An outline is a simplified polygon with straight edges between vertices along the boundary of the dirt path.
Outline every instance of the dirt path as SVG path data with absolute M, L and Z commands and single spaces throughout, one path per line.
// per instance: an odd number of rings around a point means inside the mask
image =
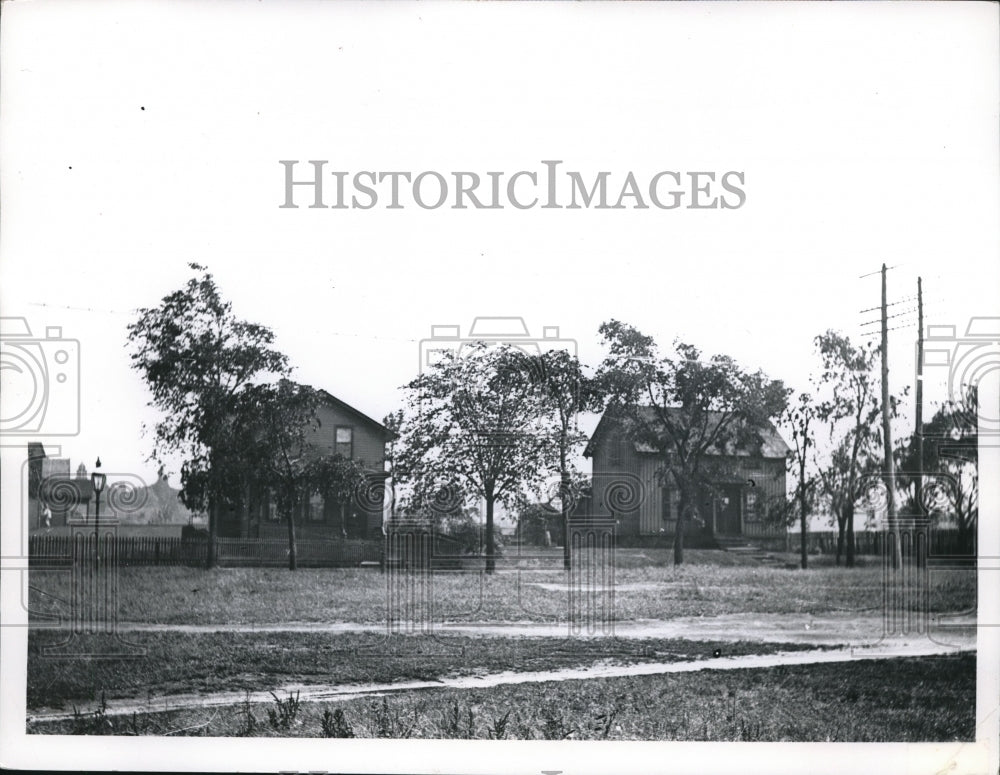
M 691 640 L 752 641 L 842 646 L 872 645 L 882 641 L 886 624 L 881 615 L 845 613 L 806 614 L 738 614 L 710 617 L 686 617 L 667 620 L 641 620 L 613 623 L 608 626 L 571 631 L 566 623 L 552 624 L 529 622 L 497 623 L 456 622 L 434 623 L 432 629 L 399 627 L 399 634 L 426 635 L 430 634 L 490 637 L 601 637 L 613 636 L 621 639 L 676 638 Z M 117 625 L 120 632 L 237 633 L 326 633 L 334 635 L 352 633 L 388 633 L 386 625 L 348 622 L 312 622 L 213 624 L 166 624 L 122 622 Z M 914 637 L 953 648 L 971 648 L 975 646 L 976 618 L 966 614 L 933 614 L 926 626 L 926 635 L 917 631 Z M 911 633 L 916 630 L 918 622 L 914 620 L 907 627 Z
M 362 697 L 441 688 L 458 689 L 490 688 L 503 685 L 671 674 L 711 670 L 726 670 L 837 663 L 857 660 L 942 655 L 959 651 L 924 639 L 888 642 L 875 647 L 816 650 L 714 658 L 677 662 L 647 662 L 636 664 L 622 664 L 609 660 L 600 661 L 590 666 L 543 671 L 508 671 L 471 676 L 444 677 L 434 680 L 360 684 L 285 684 L 274 691 L 281 698 L 288 692 L 298 692 L 301 702 L 336 702 Z M 140 699 L 113 700 L 106 711 L 110 715 L 124 715 L 237 705 L 248 699 L 247 693 L 223 692 L 210 694 L 180 694 Z M 43 709 L 26 715 L 28 723 L 73 719 L 73 714 L 61 710 Z M 269 691 L 249 693 L 249 702 L 258 704 L 271 703 L 273 699 Z

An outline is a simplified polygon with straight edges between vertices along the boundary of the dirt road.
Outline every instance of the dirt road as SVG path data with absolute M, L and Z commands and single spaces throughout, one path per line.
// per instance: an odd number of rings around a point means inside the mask
M 429 627 L 423 623 L 411 626 L 404 622 L 392 631 L 402 634 L 427 635 L 431 634 L 494 637 L 613 637 L 625 639 L 663 638 L 679 638 L 691 640 L 752 641 L 842 646 L 874 645 L 884 640 L 887 633 L 902 633 L 911 640 L 925 640 L 944 647 L 971 648 L 975 645 L 976 617 L 965 614 L 932 614 L 926 623 L 915 617 L 907 622 L 885 620 L 882 615 L 843 612 L 817 615 L 799 614 L 737 614 L 709 617 L 685 617 L 667 620 L 638 620 L 623 622 L 596 622 L 594 626 L 571 629 L 568 623 L 556 624 L 529 622 L 487 623 L 477 622 L 432 622 Z M 119 632 L 176 632 L 189 634 L 227 632 L 264 633 L 270 632 L 363 633 L 389 633 L 387 625 L 346 622 L 305 622 L 214 624 L 168 624 L 121 622 L 116 626 Z

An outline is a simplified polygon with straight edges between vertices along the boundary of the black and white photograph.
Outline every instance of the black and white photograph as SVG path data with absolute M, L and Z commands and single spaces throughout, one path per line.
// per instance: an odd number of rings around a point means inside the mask
M 1000 749 L 1000 10 L 991 3 L 565 2 L 138 2 L 10 0 L 0 21 L 0 765 L 17 769 L 503 773 L 662 772 L 997 772 Z

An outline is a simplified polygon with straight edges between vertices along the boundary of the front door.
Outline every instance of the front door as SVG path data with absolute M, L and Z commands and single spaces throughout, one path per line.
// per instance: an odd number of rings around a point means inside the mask
M 741 490 L 738 485 L 723 485 L 719 487 L 720 493 L 716 501 L 715 526 L 715 532 L 719 535 L 737 535 L 741 534 L 740 515 L 740 498 Z

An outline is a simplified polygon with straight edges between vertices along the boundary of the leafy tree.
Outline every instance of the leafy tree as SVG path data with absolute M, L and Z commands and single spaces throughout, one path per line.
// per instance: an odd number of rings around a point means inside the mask
M 250 385 L 243 392 L 231 425 L 233 438 L 240 440 L 241 454 L 227 459 L 227 469 L 238 470 L 275 493 L 279 508 L 285 514 L 289 546 L 289 570 L 297 568 L 297 549 L 294 518 L 313 495 L 321 495 L 325 500 L 344 502 L 356 494 L 365 483 L 365 473 L 360 464 L 335 453 L 328 452 L 307 443 L 308 432 L 320 426 L 317 409 L 321 400 L 319 392 L 312 388 L 282 379 L 278 384 Z
M 518 512 L 518 533 L 522 539 L 534 544 L 543 544 L 546 531 L 553 538 L 562 544 L 569 543 L 565 540 L 567 520 L 562 510 L 558 509 L 547 503 L 540 503 L 536 502 L 525 504 Z
M 386 444 L 385 459 L 390 475 L 390 520 L 395 518 L 397 506 L 397 485 L 405 476 L 400 440 L 404 419 L 404 411 L 400 409 L 385 415 L 381 424 L 388 430 L 388 439 Z
M 930 421 L 924 424 L 923 460 L 918 460 L 918 447 L 916 437 L 911 437 L 897 452 L 897 462 L 900 479 L 910 490 L 909 496 L 911 514 L 926 510 L 931 518 L 951 517 L 955 523 L 963 550 L 973 554 L 975 550 L 975 538 L 978 519 L 978 391 L 973 387 L 967 387 L 959 398 L 948 401 L 941 405 Z M 917 476 L 925 479 L 923 504 L 914 503 Z
M 511 502 L 523 487 L 538 482 L 555 457 L 551 428 L 545 426 L 543 398 L 528 355 L 516 348 L 476 342 L 460 355 L 447 353 L 406 387 L 410 414 L 402 436 L 408 459 L 407 473 L 417 492 L 438 492 L 454 483 L 459 493 L 470 492 L 486 502 L 486 572 L 495 571 L 496 542 L 494 532 L 494 509 L 497 501 Z
M 855 563 L 854 521 L 856 505 L 880 473 L 879 453 L 882 442 L 880 419 L 882 409 L 879 383 L 875 373 L 880 350 L 873 344 L 854 345 L 848 337 L 838 332 L 829 330 L 815 339 L 822 364 L 822 371 L 817 386 L 827 395 L 817 406 L 817 418 L 829 426 L 829 440 L 833 448 L 828 461 L 820 470 L 820 486 L 835 516 L 838 532 L 836 561 L 839 566 L 846 545 L 846 567 L 853 567 Z M 896 416 L 899 400 L 890 396 L 890 417 Z
M 683 563 L 683 536 L 687 523 L 693 518 L 700 493 L 710 489 L 716 471 L 712 453 L 734 447 L 760 448 L 763 442 L 759 429 L 782 412 L 787 404 L 787 391 L 782 382 L 769 379 L 762 371 L 747 372 L 728 356 L 716 355 L 705 361 L 695 345 L 674 341 L 675 356 L 661 356 L 653 339 L 627 324 L 612 320 L 601 325 L 599 330 L 609 351 L 597 375 L 610 401 L 610 409 L 626 423 L 630 438 L 655 448 L 662 457 L 661 477 L 673 479 L 681 495 L 674 544 L 674 563 Z
M 559 495 L 563 536 L 569 536 L 569 519 L 573 504 L 574 484 L 580 477 L 572 462 L 576 452 L 586 443 L 587 436 L 579 431 L 577 422 L 580 412 L 599 410 L 602 397 L 598 384 L 584 374 L 579 359 L 564 349 L 545 351 L 538 358 L 539 381 L 545 408 L 552 418 L 553 439 L 557 453 L 560 482 Z M 564 556 L 564 568 L 568 571 L 571 567 L 570 540 L 563 540 Z
M 288 374 L 287 357 L 273 348 L 274 335 L 269 328 L 237 318 L 210 274 L 201 265 L 189 264 L 198 273 L 181 288 L 164 297 L 157 307 L 139 309 L 138 318 L 127 327 L 132 367 L 140 373 L 152 394 L 151 405 L 161 412 L 162 418 L 156 423 L 153 458 L 159 460 L 165 453 L 177 453 L 183 458 L 182 477 L 185 506 L 209 509 L 208 566 L 215 564 L 215 541 L 221 504 L 232 491 L 230 487 L 234 479 L 223 465 L 223 459 L 231 455 L 231 421 L 240 391 L 257 381 Z
M 872 483 L 880 477 L 882 472 L 880 458 L 869 450 L 860 451 L 854 458 L 853 439 L 843 438 L 830 452 L 825 466 L 818 468 L 819 488 L 822 497 L 829 507 L 838 529 L 836 562 L 839 566 L 846 554 L 846 567 L 853 567 L 855 562 L 854 517 L 857 503 L 865 498 Z
M 814 432 L 817 410 L 809 393 L 800 393 L 796 401 L 788 406 L 783 414 L 783 424 L 789 429 L 792 442 L 791 454 L 788 460 L 789 468 L 796 478 L 794 504 L 800 523 L 800 562 L 802 570 L 808 568 L 808 518 L 812 510 L 820 478 L 810 469 L 811 449 L 815 447 Z

